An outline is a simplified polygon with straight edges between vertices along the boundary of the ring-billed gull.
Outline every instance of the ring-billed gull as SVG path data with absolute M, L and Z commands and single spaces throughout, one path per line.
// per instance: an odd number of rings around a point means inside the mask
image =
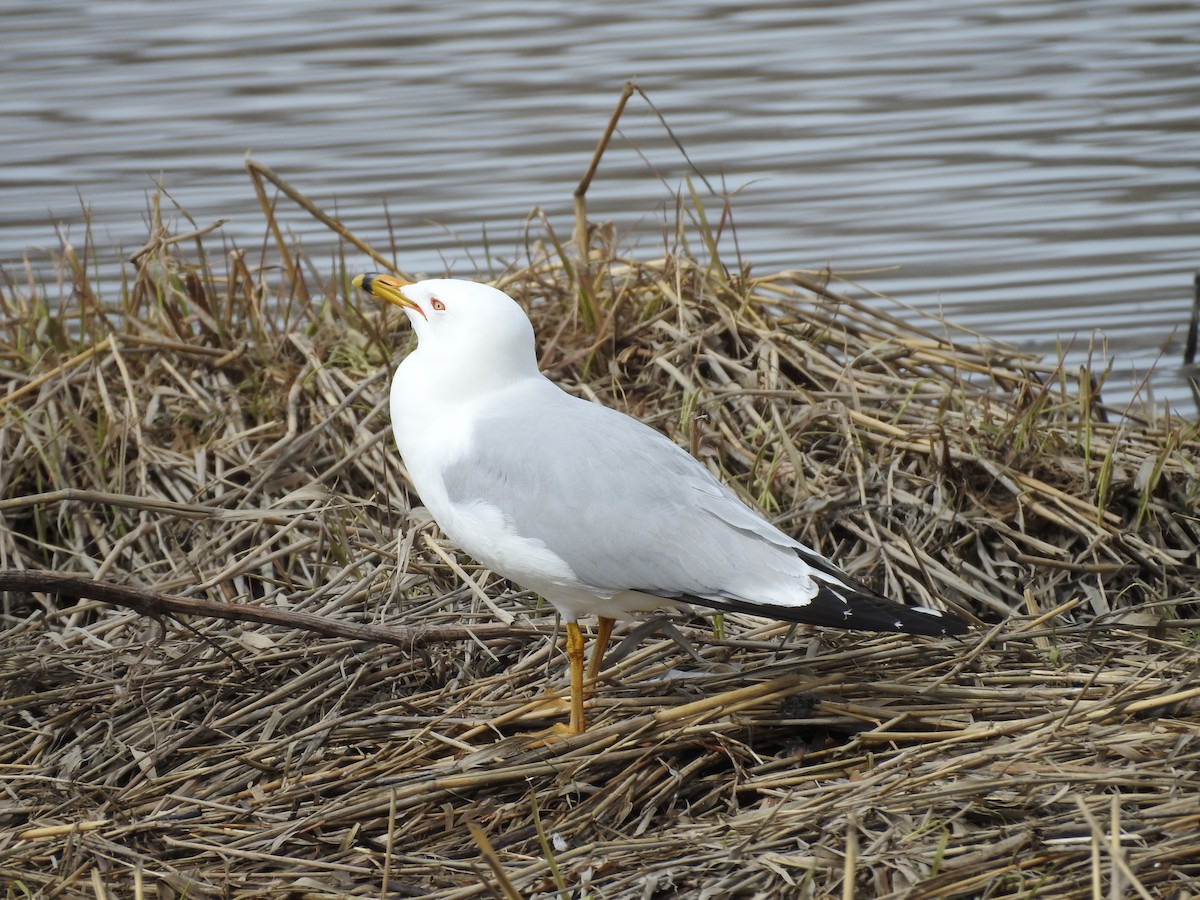
M 570 395 L 539 373 L 533 327 L 521 307 L 503 292 L 483 284 L 447 279 L 407 282 L 391 275 L 369 273 L 355 277 L 352 284 L 405 310 L 419 343 L 396 370 L 390 396 L 392 423 L 398 448 L 417 492 L 441 529 L 467 553 L 500 575 L 545 597 L 565 619 L 571 687 L 570 733 L 583 732 L 584 640 L 577 619 L 598 615 L 598 635 L 586 676 L 595 679 L 615 620 L 666 605 L 696 605 L 830 627 L 935 635 L 963 633 L 969 626 L 948 613 L 891 602 L 764 520 L 691 456 L 660 433 L 625 414 Z

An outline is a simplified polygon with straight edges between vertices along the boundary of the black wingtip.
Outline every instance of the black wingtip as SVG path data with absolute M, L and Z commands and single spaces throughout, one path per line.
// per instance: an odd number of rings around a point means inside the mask
M 965 634 L 972 628 L 968 623 L 951 614 L 901 605 L 868 591 L 860 592 L 820 583 L 817 595 L 804 605 L 792 606 L 769 605 L 724 598 L 718 600 L 694 597 L 683 598 L 690 602 L 728 611 L 744 612 L 789 621 L 844 630 L 903 633 L 930 636 L 948 636 Z
M 909 606 L 890 600 L 833 565 L 829 560 L 804 547 L 796 552 L 812 567 L 818 593 L 807 605 L 796 608 L 796 620 L 846 629 L 917 634 L 929 636 L 961 635 L 971 630 L 972 626 L 956 616 L 942 611 Z M 823 620 L 814 622 L 809 616 Z
M 758 602 L 751 599 L 727 595 L 675 595 L 670 598 L 719 610 L 748 613 L 780 620 L 839 629 L 912 634 L 927 636 L 952 636 L 966 634 L 974 626 L 952 614 L 937 610 L 908 606 L 891 600 L 834 566 L 828 559 L 800 546 L 794 551 L 809 565 L 816 592 L 811 598 L 788 605 Z M 652 589 L 642 593 L 655 594 Z
M 842 623 L 836 627 L 858 630 L 917 634 L 929 636 L 943 636 L 964 634 L 972 628 L 968 623 L 949 613 L 929 609 L 907 606 L 888 599 L 847 576 L 850 585 L 820 582 L 818 593 L 807 607 L 802 607 L 799 612 L 812 608 L 815 613 L 818 608 L 842 619 Z

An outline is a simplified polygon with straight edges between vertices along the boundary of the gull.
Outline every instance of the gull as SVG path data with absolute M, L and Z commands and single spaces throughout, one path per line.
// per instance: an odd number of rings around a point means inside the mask
M 616 621 L 667 606 L 697 606 L 835 628 L 940 635 L 963 634 L 968 624 L 942 611 L 892 602 L 838 568 L 833 562 L 766 521 L 689 454 L 659 432 L 626 414 L 568 394 L 539 372 L 533 327 L 523 309 L 505 293 L 488 285 L 449 278 L 408 282 L 390 274 L 367 273 L 354 277 L 353 285 L 404 310 L 416 334 L 418 345 L 399 365 L 391 385 L 390 405 L 395 441 L 413 485 L 441 530 L 480 564 L 549 600 L 565 622 L 570 679 L 570 735 L 584 732 L 584 639 L 578 623 L 582 617 L 598 616 L 597 638 L 586 672 L 589 683 L 600 674 L 604 650 Z

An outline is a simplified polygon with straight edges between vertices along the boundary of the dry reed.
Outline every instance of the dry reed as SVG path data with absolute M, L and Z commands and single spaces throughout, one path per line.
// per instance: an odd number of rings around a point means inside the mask
M 258 260 L 202 232 L 173 236 L 158 217 L 116 300 L 102 301 L 84 258 L 64 244 L 52 276 L 7 272 L 0 290 L 0 570 L 0 723 L 0 897 L 188 897 L 1184 897 L 1200 892 L 1200 688 L 1197 680 L 1200 448 L 1194 424 L 1107 409 L 1098 383 L 931 320 L 917 326 L 840 291 L 814 272 L 755 277 L 723 266 L 705 216 L 659 260 L 628 259 L 601 245 L 578 267 L 548 233 L 495 278 L 532 313 L 547 374 L 571 391 L 621 408 L 673 436 L 783 527 L 889 594 L 913 603 L 944 602 L 981 623 L 965 641 L 810 631 L 737 615 L 677 621 L 657 635 L 633 634 L 591 702 L 592 730 L 548 747 L 521 735 L 561 717 L 565 673 L 550 609 L 465 559 L 419 513 L 391 444 L 386 413 L 387 369 L 412 341 L 398 316 L 351 293 L 343 259 L 325 276 L 284 242 L 259 169 L 255 178 L 281 252 Z

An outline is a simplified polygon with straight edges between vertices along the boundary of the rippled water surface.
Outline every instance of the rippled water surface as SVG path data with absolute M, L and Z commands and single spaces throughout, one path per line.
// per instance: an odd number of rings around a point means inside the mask
M 505 2 L 329 3 L 214 0 L 201 6 L 155 2 L 0 2 L 0 259 L 9 267 L 33 248 L 55 245 L 54 222 L 82 241 L 81 198 L 90 208 L 99 245 L 134 250 L 145 237 L 145 196 L 159 178 L 200 223 L 230 216 L 229 232 L 241 242 L 258 242 L 264 226 L 241 162 L 248 149 L 377 246 L 388 244 L 385 200 L 406 269 L 470 274 L 486 252 L 512 257 L 525 216 L 536 205 L 569 234 L 570 197 L 625 80 L 636 78 L 666 117 L 701 172 L 733 191 L 740 251 L 759 271 L 830 266 L 915 306 L 933 309 L 988 334 L 1052 353 L 1058 341 L 1083 348 L 1101 332 L 1116 360 L 1115 381 L 1136 381 L 1162 355 L 1152 394 L 1191 408 L 1178 365 L 1200 250 L 1200 5 L 1193 3 L 1081 2 L 847 2 L 838 4 L 512 0 Z M 634 99 L 589 195 L 593 219 L 609 218 L 648 254 L 654 253 L 687 167 L 644 102 Z M 285 221 L 318 252 L 330 236 L 299 212 L 283 208 Z

